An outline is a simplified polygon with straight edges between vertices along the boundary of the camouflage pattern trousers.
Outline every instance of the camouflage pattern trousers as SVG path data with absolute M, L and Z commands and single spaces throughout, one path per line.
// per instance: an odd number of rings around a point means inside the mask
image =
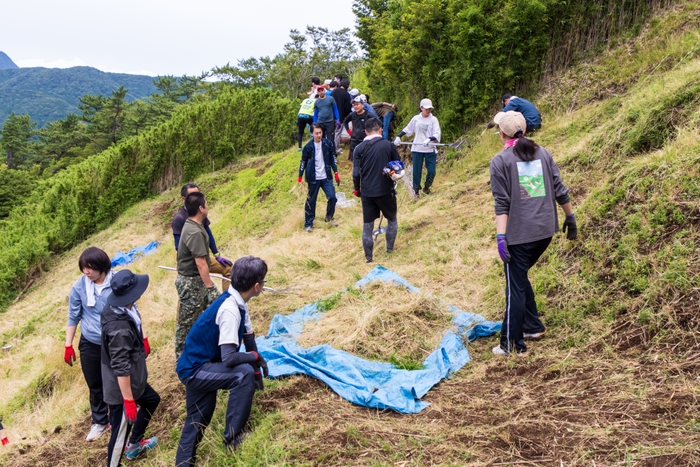
M 215 286 L 212 290 L 206 288 L 200 276 L 194 276 L 190 277 L 186 276 L 178 275 L 175 284 L 179 298 L 178 314 L 177 319 L 175 337 L 175 346 L 176 360 L 179 359 L 181 353 L 184 347 L 185 340 L 189 331 L 196 320 L 207 307 L 220 295 Z

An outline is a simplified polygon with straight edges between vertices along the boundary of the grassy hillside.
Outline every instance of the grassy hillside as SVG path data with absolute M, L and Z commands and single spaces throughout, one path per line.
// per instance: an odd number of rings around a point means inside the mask
M 700 359 L 698 306 L 700 245 L 700 143 L 697 138 L 700 59 L 700 6 L 689 2 L 648 23 L 641 36 L 567 73 L 540 97 L 546 122 L 534 140 L 551 150 L 572 193 L 581 236 L 573 243 L 558 235 L 531 275 L 548 334 L 522 357 L 500 358 L 490 354 L 497 338 L 479 339 L 469 346 L 473 362 L 426 394 L 430 408 L 411 416 L 356 407 L 339 398 L 319 381 L 299 376 L 268 382 L 265 392 L 256 394 L 249 438 L 236 454 L 221 448 L 224 396 L 203 444 L 199 465 L 384 465 L 700 466 L 700 397 L 697 378 Z M 0 462 L 8 466 L 94 466 L 103 461 L 107 440 L 88 445 L 82 439 L 89 426 L 87 391 L 78 367 L 69 368 L 61 360 L 67 292 L 78 275 L 76 258 L 86 245 L 99 245 L 111 254 L 156 239 L 164 242 L 156 253 L 134 263 L 132 270 L 151 275 L 151 285 L 139 304 L 154 351 L 149 358 L 150 382 L 164 398 L 150 430 L 163 442 L 138 465 L 146 467 L 172 465 L 184 413 L 184 392 L 174 373 L 173 339 L 176 301 L 173 274 L 156 268 L 175 263 L 168 222 L 177 207 L 178 193 L 173 190 L 128 209 L 113 225 L 70 250 L 0 322 L 0 344 L 14 346 L 0 357 L 0 410 L 13 444 L 4 449 Z M 374 267 L 364 263 L 360 238 L 362 221 L 359 206 L 338 210 L 336 228 L 320 223 L 311 235 L 302 230 L 305 189 L 295 184 L 299 154 L 293 149 L 245 160 L 196 180 L 212 200 L 213 231 L 228 258 L 255 253 L 270 264 L 269 286 L 295 286 L 300 295 L 263 295 L 250 303 L 256 332 L 264 335 L 273 313 L 287 313 L 349 285 Z M 374 261 L 402 274 L 411 283 L 461 308 L 498 320 L 504 308 L 502 267 L 495 248 L 492 201 L 488 183 L 488 160 L 501 148 L 498 136 L 478 130 L 468 136 L 470 147 L 441 157 L 434 195 L 411 201 L 403 186 L 399 191 L 399 231 L 395 252 L 388 256 L 378 244 Z M 348 162 L 339 161 L 344 193 L 351 193 Z M 400 307 L 377 299 L 367 306 Z M 401 344 L 399 333 L 387 346 Z
M 74 67 L 65 69 L 47 68 L 26 68 L 4 69 L 0 68 L 0 126 L 13 110 L 18 115 L 27 114 L 37 123 L 39 128 L 47 122 L 64 118 L 70 113 L 80 113 L 78 108 L 79 98 L 86 94 L 99 95 L 108 95 L 123 84 L 129 91 L 127 97 L 129 101 L 149 96 L 157 91 L 150 76 L 103 72 L 91 67 Z

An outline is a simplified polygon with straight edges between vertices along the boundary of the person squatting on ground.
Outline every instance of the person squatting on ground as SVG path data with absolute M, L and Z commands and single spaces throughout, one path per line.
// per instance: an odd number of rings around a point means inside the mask
M 104 251 L 95 247 L 90 247 L 83 251 L 79 259 L 79 268 L 83 275 L 75 282 L 71 289 L 68 302 L 68 316 L 64 354 L 64 361 L 71 366 L 76 358 L 73 343 L 78 323 L 80 323 L 81 336 L 79 342 L 80 362 L 84 378 L 88 386 L 91 411 L 91 428 L 86 438 L 87 441 L 94 441 L 109 429 L 108 405 L 104 402 L 102 377 L 100 372 L 101 364 L 101 328 L 100 317 L 111 292 L 110 283 L 113 276 L 110 259 Z
M 122 270 L 114 274 L 110 284 L 112 292 L 107 299 L 107 304 L 101 316 L 102 333 L 101 372 L 104 388 L 104 398 L 110 409 L 110 421 L 113 428 L 108 447 L 108 467 L 120 466 L 122 454 L 126 455 L 127 459 L 134 459 L 147 450 L 152 449 L 158 442 L 157 437 L 144 438 L 144 434 L 152 416 L 160 402 L 160 397 L 147 381 L 147 374 L 146 358 L 151 351 L 146 345 L 143 334 L 141 317 L 135 303 L 142 295 L 148 286 L 149 280 L 148 275 L 137 275 L 128 270 Z
M 504 149 L 492 158 L 490 165 L 490 181 L 495 206 L 498 253 L 504 263 L 506 283 L 506 309 L 500 335 L 500 344 L 493 349 L 493 354 L 507 355 L 514 351 L 520 353 L 527 350 L 524 339 L 538 339 L 544 334 L 545 328 L 539 317 L 533 290 L 528 277 L 528 272 L 548 246 L 558 227 L 556 202 L 561 206 L 566 216 L 563 227 L 568 239 L 573 240 L 577 235 L 577 227 L 569 196 L 569 191 L 560 178 L 560 171 L 549 152 L 524 136 L 526 132 L 526 122 L 521 113 L 510 111 L 496 115 L 495 120 L 499 127 Z
M 247 302 L 262 292 L 268 265 L 261 259 L 249 255 L 237 260 L 232 268 L 231 285 L 196 321 L 187 337 L 182 355 L 177 364 L 177 375 L 186 388 L 186 417 L 176 455 L 175 467 L 190 467 L 195 465 L 197 448 L 214 413 L 218 390 L 229 390 L 225 421 L 224 444 L 234 450 L 243 440 L 243 430 L 249 417 L 255 389 L 263 389 L 262 373 L 268 376 L 268 369 L 264 358 L 258 354 Z M 246 353 L 240 351 L 241 343 L 245 344 Z
M 334 98 L 330 96 L 326 96 L 326 92 L 324 86 L 319 86 L 317 89 L 318 97 L 316 100 L 314 107 L 314 123 L 320 124 L 323 131 L 323 137 L 332 141 L 334 140 L 335 128 L 341 126 L 339 112 Z
M 364 139 L 366 135 L 365 128 L 366 120 L 371 117 L 368 112 L 366 112 L 363 106 L 364 105 L 359 96 L 352 99 L 352 103 L 353 111 L 348 114 L 343 121 L 343 125 L 351 136 L 349 147 L 349 153 L 348 160 L 353 161 L 353 151 Z M 352 122 L 352 128 L 348 125 Z
M 298 151 L 302 151 L 302 142 L 305 128 L 308 126 L 310 131 L 310 126 L 313 122 L 314 109 L 315 99 L 308 98 L 303 100 L 298 113 L 297 125 L 298 131 L 297 139 L 298 145 Z
M 297 183 L 302 184 L 302 177 L 305 171 L 308 185 L 308 192 L 305 204 L 305 230 L 310 233 L 313 227 L 319 190 L 323 190 L 327 198 L 327 204 L 325 222 L 330 222 L 334 225 L 333 221 L 337 200 L 333 184 L 332 173 L 334 173 L 336 183 L 340 186 L 340 180 L 336 162 L 334 143 L 323 136 L 321 125 L 314 123 L 312 127 L 313 140 L 305 145 L 302 154 Z
M 384 176 L 383 170 L 390 161 L 399 161 L 400 157 L 395 147 L 388 141 L 382 139 L 382 124 L 377 118 L 369 118 L 365 126 L 367 134 L 364 141 L 355 148 L 353 160 L 353 169 L 354 195 L 362 198 L 363 224 L 362 243 L 367 263 L 372 262 L 374 242 L 373 238 L 374 222 L 382 213 L 388 222 L 386 233 L 386 246 L 388 254 L 393 251 L 398 228 L 396 194 L 393 180 Z
M 433 106 L 431 100 L 426 98 L 421 100 L 420 105 L 421 113 L 413 117 L 409 123 L 397 136 L 394 141 L 394 145 L 400 145 L 402 136 L 415 134 L 414 140 L 411 149 L 413 164 L 413 187 L 416 197 L 420 196 L 423 161 L 425 160 L 427 173 L 423 189 L 425 194 L 429 194 L 436 174 L 436 165 L 437 153 L 434 146 L 430 146 L 429 143 L 440 143 L 441 133 L 438 119 L 432 114 Z
M 175 283 L 179 298 L 179 306 L 176 327 L 175 344 L 176 360 L 180 355 L 185 339 L 191 326 L 205 308 L 219 296 L 219 291 L 210 279 L 209 272 L 211 263 L 208 252 L 208 246 L 209 238 L 203 224 L 208 215 L 208 206 L 204 194 L 196 191 L 188 194 L 185 200 L 185 207 L 189 216 L 183 227 L 177 257 L 177 268 L 178 276 Z
M 372 103 L 371 106 L 377 114 L 378 118 L 382 121 L 383 127 L 382 136 L 385 140 L 389 140 L 390 127 L 396 111 L 398 111 L 398 105 L 386 102 Z
M 210 222 L 207 217 L 202 224 L 209 238 L 208 244 L 210 249 L 216 260 L 215 262 L 209 261 L 210 267 L 208 272 L 221 275 L 226 278 L 229 278 L 232 262 L 221 254 L 216 244 L 213 234 L 210 229 Z M 171 225 L 172 226 L 175 248 L 177 252 L 183 227 L 188 217 L 187 211 L 184 206 L 178 212 L 174 218 Z M 196 184 L 188 183 L 181 188 L 181 198 L 183 204 L 187 194 L 200 191 Z M 222 288 L 228 287 L 229 281 L 226 279 L 222 279 Z
M 501 101 L 503 107 L 501 111 L 503 113 L 510 111 L 520 112 L 526 120 L 526 131 L 529 135 L 541 128 L 542 119 L 540 114 L 536 107 L 530 102 L 522 98 L 508 94 L 504 94 Z M 494 122 L 490 122 L 487 126 L 488 129 L 492 128 L 497 124 Z

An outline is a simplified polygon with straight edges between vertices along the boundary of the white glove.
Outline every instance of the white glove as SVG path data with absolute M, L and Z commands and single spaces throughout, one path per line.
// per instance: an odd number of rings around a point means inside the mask
M 429 138 L 427 139 L 423 142 L 423 145 L 427 145 L 433 141 Z
M 396 137 L 394 141 L 394 145 L 396 146 L 400 146 L 401 140 L 401 138 L 400 137 Z

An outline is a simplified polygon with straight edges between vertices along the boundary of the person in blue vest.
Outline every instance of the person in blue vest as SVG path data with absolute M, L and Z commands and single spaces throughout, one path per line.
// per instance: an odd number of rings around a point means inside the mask
M 541 128 L 542 118 L 537 108 L 530 102 L 520 97 L 509 94 L 504 94 L 502 98 L 502 112 L 514 111 L 522 114 L 526 122 L 526 131 L 529 135 Z M 488 129 L 495 127 L 496 123 L 492 121 L 487 126 Z
M 176 467 L 189 467 L 195 465 L 197 448 L 214 413 L 218 390 L 229 390 L 226 413 L 226 427 L 223 434 L 225 446 L 234 449 L 240 445 L 243 439 L 243 430 L 249 417 L 255 389 L 263 389 L 263 377 L 268 375 L 267 362 L 258 352 L 247 302 L 262 292 L 268 268 L 262 259 L 250 255 L 239 259 L 233 264 L 230 287 L 206 309 L 193 325 L 186 339 L 183 351 L 177 364 L 176 370 L 179 378 L 186 388 L 186 417 L 176 455 Z M 241 343 L 245 345 L 246 352 L 240 352 Z

